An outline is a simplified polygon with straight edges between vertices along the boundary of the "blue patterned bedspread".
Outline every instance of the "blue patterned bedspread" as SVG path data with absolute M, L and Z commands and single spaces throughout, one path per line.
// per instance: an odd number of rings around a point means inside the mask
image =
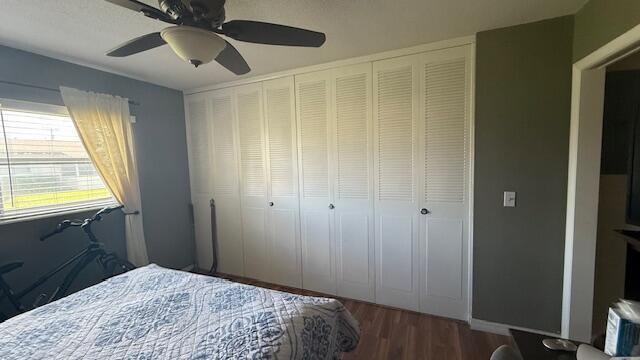
M 355 348 L 359 340 L 358 324 L 340 302 L 334 299 L 302 296 L 245 285 L 217 278 L 166 269 L 153 264 L 118 276 L 54 302 L 8 320 L 0 324 L 0 360 L 45 359 L 334 359 Z

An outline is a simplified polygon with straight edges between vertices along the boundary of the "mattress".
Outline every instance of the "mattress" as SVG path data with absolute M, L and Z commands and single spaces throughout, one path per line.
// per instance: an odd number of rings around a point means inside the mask
M 112 278 L 59 300 L 17 316 L 0 324 L 0 360 L 43 359 L 326 359 L 334 359 L 355 348 L 359 340 L 358 324 L 340 302 L 335 299 L 303 296 L 241 284 L 219 278 L 166 269 L 152 264 Z

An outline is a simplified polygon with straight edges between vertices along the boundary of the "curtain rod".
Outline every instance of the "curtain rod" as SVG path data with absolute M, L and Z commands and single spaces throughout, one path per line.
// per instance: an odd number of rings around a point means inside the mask
M 19 86 L 32 88 L 49 91 L 60 93 L 60 90 L 58 89 L 41 86 L 23 83 L 4 80 L 0 80 L 0 83 Z M 138 106 L 141 104 L 139 102 L 128 100 L 129 105 Z

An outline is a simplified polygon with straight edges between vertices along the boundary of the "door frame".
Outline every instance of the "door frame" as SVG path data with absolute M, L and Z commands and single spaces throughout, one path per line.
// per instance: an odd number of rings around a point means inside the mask
M 600 172 L 600 154 L 602 142 L 602 131 L 604 100 L 605 70 L 606 66 L 640 49 L 640 25 L 638 25 L 573 64 L 569 155 L 568 166 L 567 206 L 561 332 L 562 337 L 583 341 L 591 341 L 593 298 Z

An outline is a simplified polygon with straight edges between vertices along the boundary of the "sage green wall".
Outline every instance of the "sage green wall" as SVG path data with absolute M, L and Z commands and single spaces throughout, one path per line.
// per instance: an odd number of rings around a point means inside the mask
M 561 313 L 570 110 L 571 68 L 572 64 L 640 23 L 640 0 L 591 0 L 573 16 L 477 33 L 476 115 L 474 235 L 474 273 L 473 318 L 555 332 L 560 332 Z M 512 190 L 518 193 L 517 208 L 502 208 L 501 199 L 504 190 Z
M 571 80 L 573 17 L 568 16 L 512 27 L 477 33 L 475 136 L 473 318 L 554 332 L 560 332 L 564 247 Z M 502 207 L 502 193 L 508 190 L 517 192 L 517 206 L 513 208 Z
M 575 15 L 575 29 L 573 49 L 573 60 L 577 61 L 640 23 L 640 1 L 636 0 L 591 0 L 579 11 Z

